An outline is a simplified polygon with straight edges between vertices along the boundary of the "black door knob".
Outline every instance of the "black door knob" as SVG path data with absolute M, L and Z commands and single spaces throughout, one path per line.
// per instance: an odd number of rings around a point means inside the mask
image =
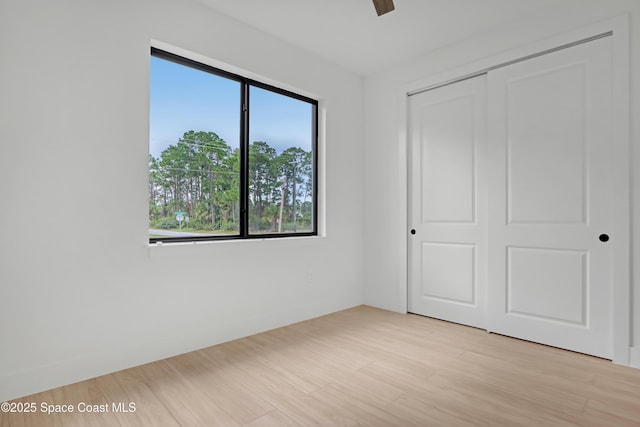
M 609 240 L 609 236 L 606 234 L 602 234 L 599 236 L 599 240 L 602 242 L 607 242 Z
M 415 235 L 416 234 L 416 230 L 415 229 L 411 229 L 411 231 L 410 231 L 412 235 Z

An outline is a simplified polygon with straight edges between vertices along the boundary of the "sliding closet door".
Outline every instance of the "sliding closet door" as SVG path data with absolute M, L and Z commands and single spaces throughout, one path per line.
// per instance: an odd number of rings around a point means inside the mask
M 450 321 L 484 328 L 486 324 L 486 302 L 485 298 L 487 255 L 486 236 L 486 213 L 485 126 L 486 122 L 485 75 L 413 95 L 409 99 L 411 141 L 410 150 L 410 224 L 412 228 L 409 247 L 410 261 L 409 311 Z
M 608 358 L 612 357 L 611 314 L 612 270 L 611 230 L 612 216 L 611 84 L 612 84 L 611 38 L 604 38 L 490 71 L 488 75 L 489 219 L 489 244 L 488 329 L 494 332 Z

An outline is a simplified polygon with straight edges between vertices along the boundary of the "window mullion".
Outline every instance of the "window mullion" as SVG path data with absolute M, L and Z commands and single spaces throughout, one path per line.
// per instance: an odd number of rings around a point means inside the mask
M 249 233 L 249 141 L 249 84 L 244 80 L 241 85 L 240 122 L 240 202 L 240 236 L 247 237 Z

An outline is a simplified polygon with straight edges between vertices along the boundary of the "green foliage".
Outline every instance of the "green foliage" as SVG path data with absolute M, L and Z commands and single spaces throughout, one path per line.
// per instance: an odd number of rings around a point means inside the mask
M 149 155 L 149 217 L 152 228 L 173 229 L 180 227 L 175 218 L 175 212 L 184 211 L 190 222 L 181 225 L 197 231 L 224 232 L 237 231 L 239 227 L 240 203 L 240 153 L 238 149 L 233 149 L 214 132 L 186 131 L 177 144 L 168 146 L 157 159 Z M 305 231 L 310 229 L 311 219 L 312 171 L 312 154 L 296 147 L 289 148 L 280 154 L 265 141 L 256 141 L 249 146 L 249 226 L 252 231 L 263 232 Z
M 161 229 L 166 229 L 166 230 L 178 228 L 179 224 L 177 220 L 173 217 L 164 217 L 156 220 L 152 223 L 152 227 L 154 228 Z

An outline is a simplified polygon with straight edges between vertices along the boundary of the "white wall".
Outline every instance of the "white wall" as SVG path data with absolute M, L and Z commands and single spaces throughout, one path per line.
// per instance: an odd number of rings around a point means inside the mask
M 492 29 L 471 39 L 434 51 L 371 76 L 365 79 L 365 189 L 365 303 L 390 310 L 403 311 L 406 306 L 406 262 L 399 254 L 403 253 L 407 230 L 402 225 L 406 195 L 401 190 L 406 177 L 400 165 L 407 159 L 399 140 L 399 98 L 403 86 L 500 54 L 506 51 L 590 24 L 628 13 L 631 20 L 631 107 L 632 171 L 640 170 L 640 119 L 640 54 L 640 3 L 636 0 L 583 0 L 574 7 L 566 5 L 551 16 L 530 16 L 527 20 Z M 634 293 L 633 308 L 633 343 L 640 347 L 640 192 L 640 173 L 632 172 L 632 188 L 633 220 L 632 224 Z
M 363 300 L 363 205 L 362 78 L 188 0 L 57 0 L 0 0 L 0 401 L 147 362 L 361 304 Z M 326 237 L 281 241 L 223 242 L 147 248 L 148 85 L 149 47 L 153 38 L 231 65 L 275 83 L 319 98 L 326 110 Z

